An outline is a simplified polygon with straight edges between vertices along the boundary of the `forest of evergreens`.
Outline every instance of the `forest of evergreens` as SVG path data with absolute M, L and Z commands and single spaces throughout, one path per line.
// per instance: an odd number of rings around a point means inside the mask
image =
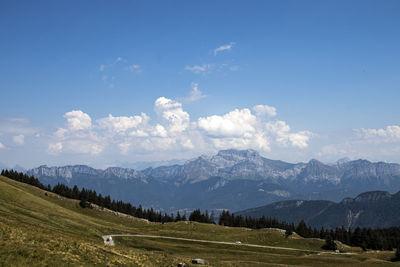
M 245 227 L 254 229 L 271 228 L 279 228 L 291 232 L 295 232 L 301 236 L 307 238 L 319 238 L 327 240 L 330 239 L 337 240 L 348 245 L 360 247 L 364 249 L 385 250 L 391 250 L 400 246 L 400 227 L 393 227 L 382 229 L 361 228 L 359 227 L 353 230 L 342 227 L 334 229 L 319 229 L 308 227 L 304 221 L 301 221 L 297 226 L 285 222 L 281 222 L 273 218 L 267 218 L 263 217 L 259 218 L 236 216 L 228 211 L 223 211 L 219 218 L 219 224 L 221 225 L 233 227 Z
M 245 227 L 254 229 L 271 228 L 278 228 L 286 230 L 288 237 L 293 231 L 305 238 L 319 238 L 327 240 L 338 240 L 345 244 L 353 246 L 358 246 L 364 249 L 385 250 L 391 250 L 396 247 L 399 252 L 400 242 L 400 227 L 394 227 L 383 229 L 360 228 L 352 229 L 339 228 L 333 229 L 319 229 L 308 227 L 303 220 L 297 225 L 279 221 L 273 218 L 267 218 L 263 217 L 259 218 L 236 216 L 228 211 L 223 211 L 219 217 L 218 224 L 231 227 Z M 52 187 L 50 185 L 44 186 L 37 178 L 12 170 L 2 170 L 1 175 L 17 181 L 32 185 L 41 189 L 72 199 L 80 200 L 80 207 L 90 207 L 90 203 L 115 211 L 141 218 L 154 222 L 169 222 L 186 220 L 207 223 L 215 223 L 214 214 L 206 212 L 202 213 L 199 208 L 191 212 L 187 219 L 185 214 L 181 215 L 178 211 L 176 215 L 163 213 L 152 209 L 145 209 L 140 205 L 137 207 L 125 202 L 112 200 L 110 196 L 103 196 L 95 191 L 83 188 L 80 190 L 76 185 L 72 188 L 62 184 L 58 184 Z

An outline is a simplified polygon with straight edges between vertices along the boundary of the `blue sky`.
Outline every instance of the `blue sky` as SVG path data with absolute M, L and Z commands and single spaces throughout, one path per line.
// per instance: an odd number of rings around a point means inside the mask
M 267 157 L 295 162 L 315 158 L 328 162 L 344 157 L 400 162 L 400 96 L 400 1 L 366 1 L 357 1 L 63 1 L 0 1 L 0 88 L 2 103 L 0 118 L 0 162 L 8 166 L 20 164 L 29 168 L 40 164 L 59 165 L 82 163 L 102 167 L 121 162 L 147 161 L 180 158 L 189 158 L 227 148 L 254 148 Z

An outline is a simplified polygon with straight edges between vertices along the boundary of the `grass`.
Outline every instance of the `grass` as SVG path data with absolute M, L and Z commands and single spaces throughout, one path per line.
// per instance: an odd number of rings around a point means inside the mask
M 353 254 L 333 254 L 321 253 L 324 240 L 314 239 L 305 239 L 295 234 L 289 238 L 284 238 L 284 232 L 272 229 L 253 230 L 244 228 L 234 228 L 190 222 L 165 223 L 151 223 L 138 218 L 117 215 L 113 213 L 95 209 L 84 209 L 79 206 L 78 201 L 64 198 L 28 185 L 14 181 L 0 176 L 0 266 L 97 266 L 176 266 L 179 261 L 189 262 L 194 258 L 205 258 L 211 266 L 280 266 L 285 265 L 320 266 L 351 266 L 400 265 L 390 261 L 395 252 L 363 252 L 358 248 L 340 246 L 341 251 L 353 252 Z M 205 240 L 234 242 L 238 240 L 244 243 L 312 250 L 318 252 L 295 251 L 217 244 L 149 238 L 118 237 L 114 239 L 117 246 L 111 247 L 104 245 L 102 235 L 119 233 L 144 234 L 198 239 Z

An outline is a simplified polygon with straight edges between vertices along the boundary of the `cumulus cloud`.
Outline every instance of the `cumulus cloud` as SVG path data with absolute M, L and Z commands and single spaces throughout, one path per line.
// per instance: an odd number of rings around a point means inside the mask
M 151 132 L 151 136 L 156 137 L 163 137 L 163 138 L 168 136 L 167 130 L 161 125 L 159 124 L 157 124 Z
M 66 118 L 67 119 L 68 129 L 72 131 L 86 130 L 91 128 L 91 119 L 89 115 L 85 113 L 80 110 L 73 110 L 64 114 L 64 118 Z
M 253 107 L 253 109 L 257 115 L 258 116 L 269 115 L 267 116 L 273 117 L 277 115 L 276 108 L 271 106 L 265 105 L 257 105 Z
M 189 125 L 190 119 L 189 114 L 182 109 L 182 104 L 178 102 L 164 97 L 159 97 L 155 102 L 155 111 L 163 120 L 165 122 L 171 133 L 176 133 L 183 132 Z
M 47 150 L 48 154 L 71 153 L 98 155 L 105 150 L 117 149 L 121 154 L 126 155 L 131 152 L 140 153 L 148 153 L 156 151 L 167 151 L 172 153 L 186 151 L 210 151 L 229 148 L 245 149 L 250 148 L 266 151 L 270 151 L 273 144 L 283 147 L 306 148 L 312 136 L 311 132 L 305 131 L 293 132 L 285 121 L 265 121 L 270 117 L 276 114 L 276 109 L 266 105 L 260 105 L 253 107 L 253 111 L 247 108 L 233 110 L 224 114 L 201 117 L 191 122 L 189 113 L 185 111 L 181 102 L 164 97 L 160 97 L 154 101 L 154 110 L 157 116 L 153 122 L 147 114 L 124 116 L 114 116 L 110 114 L 106 117 L 92 121 L 89 115 L 79 110 L 74 110 L 63 114 L 66 121 L 65 127 L 58 128 L 53 134 Z M 197 84 L 193 84 L 193 100 L 203 96 L 199 90 Z
M 307 148 L 310 137 L 313 135 L 311 131 L 301 131 L 296 133 L 292 133 L 289 126 L 284 121 L 276 120 L 278 121 L 268 122 L 264 125 L 267 132 L 274 136 L 276 140 L 280 145 L 285 146 L 291 145 L 295 147 L 302 148 Z
M 366 129 L 362 128 L 360 129 L 356 129 L 355 131 L 358 135 L 360 137 L 364 139 L 376 142 L 393 142 L 400 141 L 400 126 L 394 125 L 390 125 L 385 128 L 377 129 Z
M 117 133 L 121 133 L 125 132 L 130 129 L 136 128 L 141 124 L 147 122 L 149 118 L 145 113 L 143 113 L 139 116 L 125 116 L 115 117 L 110 114 L 109 113 L 108 117 L 97 120 L 97 122 L 100 128 L 109 130 L 109 131 Z
M 25 141 L 25 136 L 22 134 L 18 135 L 12 137 L 14 138 L 12 138 L 14 143 L 17 145 L 21 146 L 24 145 Z
M 214 49 L 214 55 L 218 55 L 216 54 L 223 51 L 228 51 L 232 49 L 235 44 L 236 43 L 232 42 L 231 43 L 224 45 L 217 47 L 219 48 Z
M 256 118 L 249 109 L 236 109 L 222 116 L 215 115 L 203 118 L 199 118 L 198 123 L 198 128 L 206 132 L 206 134 L 215 137 L 235 137 L 249 135 L 255 131 Z
M 74 110 L 65 113 L 63 117 L 66 119 L 66 128 L 59 128 L 54 132 L 51 140 L 48 146 L 47 152 L 50 154 L 57 154 L 61 152 L 73 153 L 77 153 L 97 155 L 103 150 L 105 138 L 99 135 L 93 128 L 91 117 L 87 114 L 80 110 Z

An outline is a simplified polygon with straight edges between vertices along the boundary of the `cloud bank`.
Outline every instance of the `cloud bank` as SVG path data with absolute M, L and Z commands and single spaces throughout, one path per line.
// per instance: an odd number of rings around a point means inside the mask
M 110 113 L 107 117 L 92 119 L 90 115 L 80 110 L 74 110 L 64 113 L 65 127 L 58 128 L 52 135 L 51 141 L 48 145 L 47 152 L 52 155 L 63 153 L 74 153 L 98 155 L 107 150 L 116 150 L 123 155 L 131 153 L 153 153 L 157 151 L 177 152 L 192 151 L 210 152 L 220 149 L 232 148 L 243 149 L 251 148 L 263 151 L 271 151 L 272 146 L 287 148 L 303 149 L 308 147 L 310 139 L 314 134 L 309 131 L 303 131 L 293 132 L 288 124 L 284 121 L 271 119 L 277 115 L 275 107 L 264 105 L 258 105 L 251 108 L 235 109 L 224 114 L 202 117 L 193 120 L 188 112 L 184 108 L 181 102 L 165 97 L 158 97 L 154 103 L 154 110 L 157 118 L 152 119 L 145 113 L 126 116 L 114 116 Z M 197 84 L 193 84 L 191 93 L 186 101 L 195 101 L 205 96 L 198 90 Z

